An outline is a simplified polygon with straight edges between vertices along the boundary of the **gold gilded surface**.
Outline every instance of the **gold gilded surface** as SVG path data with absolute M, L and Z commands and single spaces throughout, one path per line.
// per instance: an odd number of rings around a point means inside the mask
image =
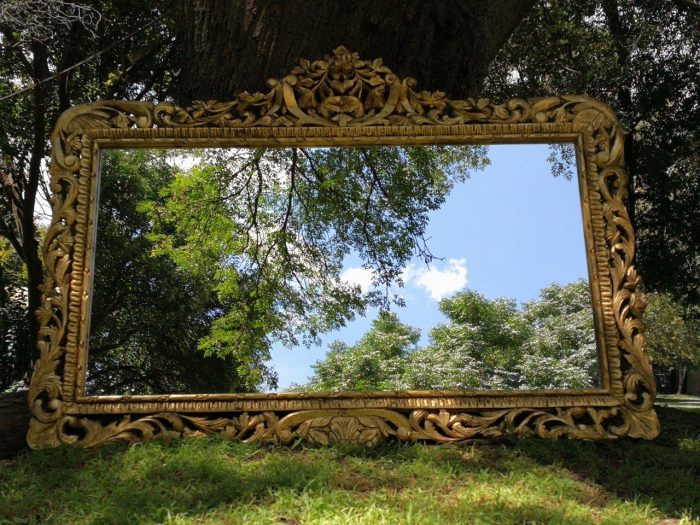
M 498 104 L 486 99 L 451 100 L 442 92 L 419 91 L 413 78 L 398 79 L 379 59 L 365 60 L 341 47 L 322 60 L 303 61 L 284 78 L 268 80 L 266 91 L 240 94 L 233 102 L 198 101 L 186 108 L 167 103 L 104 101 L 73 107 L 61 115 L 52 134 L 51 180 L 53 219 L 47 232 L 43 255 L 48 270 L 40 309 L 39 358 L 35 365 L 29 395 L 32 418 L 27 440 L 34 449 L 68 443 L 90 446 L 121 440 L 138 441 L 220 433 L 232 439 L 288 444 L 300 439 L 316 444 L 352 443 L 375 444 L 384 439 L 453 442 L 512 433 L 550 438 L 614 439 L 625 436 L 652 439 L 660 430 L 653 405 L 656 390 L 650 362 L 644 350 L 644 328 L 641 317 L 645 305 L 634 264 L 634 233 L 626 210 L 627 180 L 623 156 L 624 133 L 609 107 L 583 96 L 557 96 L 535 99 L 514 99 Z M 577 145 L 588 262 L 601 361 L 603 389 L 595 391 L 521 392 L 388 392 L 342 393 L 325 396 L 301 394 L 214 394 L 191 396 L 83 396 L 95 199 L 99 175 L 97 158 L 101 147 L 280 145 L 312 145 L 540 142 L 573 142 Z

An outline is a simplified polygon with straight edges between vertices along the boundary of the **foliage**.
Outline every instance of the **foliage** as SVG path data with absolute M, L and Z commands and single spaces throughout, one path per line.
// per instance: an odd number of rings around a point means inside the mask
M 689 312 L 700 303 L 700 177 L 698 79 L 700 72 L 699 12 L 692 2 L 637 3 L 628 0 L 538 1 L 526 21 L 517 29 L 492 66 L 483 91 L 496 98 L 571 93 L 590 94 L 613 105 L 627 131 L 627 159 L 632 178 L 631 211 L 639 233 L 638 265 L 651 290 L 670 293 Z M 37 247 L 41 239 L 35 223 L 44 219 L 41 202 L 46 200 L 46 163 L 49 131 L 59 113 L 70 105 L 99 98 L 162 99 L 173 93 L 177 82 L 177 51 L 174 21 L 163 15 L 169 4 L 134 2 L 35 0 L 29 2 L 5 1 L 0 22 L 0 98 L 100 51 L 100 56 L 22 95 L 0 101 L 0 238 L 7 240 L 25 267 L 26 305 L 24 319 L 19 319 L 20 302 L 15 301 L 8 318 L 17 320 L 16 334 L 26 334 L 22 345 L 18 335 L 0 358 L 12 360 L 13 382 L 30 372 L 37 332 L 33 312 L 39 301 L 38 287 L 43 278 Z M 363 297 L 334 285 L 321 289 L 317 282 L 305 292 L 288 281 L 266 280 L 260 291 L 265 293 L 250 300 L 247 306 L 219 316 L 207 336 L 199 338 L 201 349 L 212 355 L 224 355 L 232 349 L 255 348 L 262 358 L 271 338 L 312 342 L 319 333 L 342 324 L 365 305 L 386 303 L 386 297 Z M 318 231 L 305 230 L 291 220 L 286 225 L 309 236 L 326 248 L 318 234 L 323 228 L 348 246 L 361 246 L 381 285 L 397 279 L 397 264 L 409 246 L 421 246 L 420 239 L 405 238 L 394 245 L 385 233 L 402 224 L 399 204 L 385 217 L 376 212 L 383 191 L 367 171 L 359 180 L 325 181 L 323 170 L 308 170 L 313 161 L 299 155 L 298 200 L 291 191 L 295 216 L 316 216 Z M 238 276 L 216 283 L 216 300 L 231 305 L 253 287 Z M 285 247 L 299 245 L 293 236 L 275 230 L 269 240 L 288 268 L 299 264 L 300 255 Z M 201 255 L 205 248 L 190 239 L 181 240 L 193 255 Z M 176 249 L 158 248 L 179 265 L 185 264 Z M 556 174 L 571 175 L 564 162 L 552 165 Z M 271 271 L 260 266 L 248 273 L 272 277 Z M 162 219 L 174 221 L 178 212 L 173 205 Z M 366 207 L 375 221 L 357 221 Z M 42 17 L 33 6 L 47 5 L 49 16 Z M 308 177 L 317 178 L 313 185 L 304 182 L 302 163 Z M 267 203 L 284 209 L 283 197 Z M 213 218 L 212 226 L 234 228 Z M 420 229 L 420 213 L 409 226 Z M 335 206 L 335 219 L 326 213 Z M 381 230 L 385 219 L 392 228 Z M 262 193 L 274 195 L 270 185 Z
M 700 323 L 696 316 L 689 316 L 683 311 L 683 307 L 668 294 L 661 294 L 649 293 L 647 297 L 648 304 L 645 315 L 645 321 L 647 325 L 647 332 L 646 347 L 653 361 L 655 371 L 663 386 L 669 373 L 675 369 L 677 375 L 676 386 L 679 394 L 682 390 L 686 370 L 690 367 L 700 365 Z
M 415 366 L 408 382 L 411 386 L 426 388 L 455 389 L 547 389 L 588 388 L 598 383 L 597 351 L 588 283 L 580 280 L 565 286 L 554 284 L 542 289 L 539 300 L 525 304 L 521 310 L 516 307 L 515 301 L 507 299 L 489 300 L 474 291 L 461 292 L 440 302 L 440 309 L 448 318 L 448 324 L 437 325 L 431 332 L 429 346 L 412 356 Z
M 567 0 L 559 2 L 539 0 L 528 18 L 517 28 L 492 65 L 485 84 L 485 92 L 499 98 L 575 93 L 596 97 L 612 106 L 626 130 L 626 160 L 631 177 L 630 209 L 638 234 L 637 264 L 650 290 L 669 293 L 687 307 L 700 304 L 700 85 L 700 9 L 692 2 L 635 2 L 627 0 Z
M 23 273 L 22 262 L 6 241 L 0 237 L 0 392 L 5 391 L 22 378 L 22 370 L 17 358 L 20 351 L 16 348 L 26 344 L 26 335 L 28 328 L 26 317 L 26 291 L 24 287 L 25 277 Z
M 647 348 L 654 360 L 655 364 L 663 366 L 674 366 L 681 362 L 686 362 L 690 365 L 700 363 L 700 330 L 696 322 L 686 320 L 681 306 L 671 298 L 669 294 L 657 294 L 651 293 L 646 296 L 648 305 L 645 314 L 645 321 L 647 325 Z
M 194 276 L 217 296 L 210 332 L 198 340 L 197 347 L 208 356 L 235 356 L 241 377 L 246 366 L 263 371 L 273 340 L 294 346 L 300 339 L 308 345 L 316 341 L 320 333 L 339 328 L 369 305 L 387 305 L 393 298 L 377 290 L 365 293 L 340 278 L 344 257 L 357 252 L 365 267 L 373 271 L 376 285 L 388 288 L 400 280 L 401 271 L 410 257 L 418 253 L 427 263 L 433 259 L 424 238 L 429 212 L 439 208 L 454 184 L 465 179 L 471 169 L 480 169 L 487 161 L 483 147 L 412 147 L 214 150 L 184 153 L 198 160 L 192 169 L 179 171 L 154 200 L 144 199 L 137 209 L 148 216 L 152 228 L 146 236 L 154 245 L 154 255 L 168 257 L 178 268 Z
M 355 346 L 334 342 L 326 358 L 314 365 L 314 374 L 307 386 L 315 390 L 395 390 L 400 389 L 423 390 L 504 389 L 548 389 L 589 388 L 599 383 L 597 352 L 589 286 L 586 281 L 580 280 L 565 286 L 555 284 L 544 288 L 539 298 L 518 309 L 515 301 L 508 299 L 490 300 L 469 289 L 440 301 L 440 310 L 449 318 L 447 323 L 438 325 L 431 330 L 429 344 L 421 349 L 416 347 L 419 335 L 416 329 L 400 323 L 396 314 L 382 312 L 369 331 Z M 391 341 L 390 352 L 385 351 L 387 341 Z
M 164 153 L 137 150 L 128 152 L 111 151 L 103 156 L 97 243 L 89 348 L 88 391 L 92 393 L 152 393 L 251 390 L 262 380 L 261 367 L 251 363 L 242 364 L 230 358 L 206 357 L 195 351 L 197 339 L 208 333 L 212 322 L 211 311 L 219 306 L 213 288 L 198 276 L 179 268 L 166 256 L 153 254 L 154 244 L 147 238 L 152 225 L 147 214 L 138 210 L 142 202 L 160 198 L 160 193 L 176 176 Z
M 406 359 L 409 353 L 415 350 L 420 337 L 420 331 L 400 322 L 397 315 L 383 309 L 373 323 L 370 331 L 362 337 L 357 344 L 350 346 L 340 341 L 332 342 L 325 358 L 314 365 L 314 376 L 304 390 L 308 389 L 321 391 L 338 390 L 390 390 L 396 388 L 404 371 Z
M 506 299 L 489 300 L 476 292 L 468 290 L 440 301 L 440 310 L 448 319 L 448 323 L 438 325 L 431 330 L 429 345 L 411 356 L 411 364 L 406 375 L 406 383 L 414 388 L 455 390 L 481 388 L 507 388 L 518 381 L 513 369 L 528 335 L 528 328 L 522 321 L 514 300 Z
M 36 355 L 36 337 L 38 326 L 34 312 L 40 303 L 40 287 L 44 277 L 38 246 L 41 242 L 41 232 L 36 229 L 47 222 L 49 194 L 46 165 L 49 151 L 49 133 L 58 115 L 72 105 L 101 98 L 138 100 L 145 97 L 161 99 L 171 90 L 176 70 L 173 64 L 174 30 L 172 22 L 162 18 L 161 2 L 142 3 L 134 0 L 70 2 L 59 0 L 11 1 L 0 5 L 0 111 L 3 117 L 0 121 L 0 239 L 8 241 L 26 269 L 23 288 L 26 294 L 23 321 L 17 318 L 18 333 L 24 333 L 22 345 L 18 339 L 11 349 L 12 355 L 3 354 L 0 358 L 13 360 L 12 380 L 16 381 L 29 374 Z M 80 67 L 58 74 L 90 56 Z M 33 89 L 17 94 L 21 89 L 35 84 Z M 39 82 L 53 75 L 55 79 L 48 82 Z
M 521 388 L 563 388 L 584 389 L 599 385 L 599 366 L 589 284 L 583 279 L 565 286 L 551 285 L 542 290 L 539 300 L 525 305 L 523 315 L 531 329 L 531 336 L 522 348 L 522 359 L 516 368 L 520 374 L 522 383 Z
M 262 447 L 216 439 L 188 439 L 167 444 L 150 442 L 135 447 L 107 446 L 95 449 L 64 448 L 33 451 L 10 461 L 0 462 L 0 521 L 12 523 L 88 523 L 259 524 L 282 523 L 353 524 L 465 523 L 482 524 L 559 523 L 574 524 L 651 525 L 675 518 L 680 525 L 693 525 L 700 516 L 700 475 L 697 466 L 700 459 L 699 416 L 661 409 L 662 436 L 653 442 L 630 440 L 602 443 L 524 439 L 510 446 L 440 446 L 417 444 L 384 446 L 376 449 L 332 448 L 319 449 Z

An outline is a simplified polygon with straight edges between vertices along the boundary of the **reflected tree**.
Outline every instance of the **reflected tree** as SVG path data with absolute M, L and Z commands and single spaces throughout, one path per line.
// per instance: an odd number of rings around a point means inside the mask
M 162 199 L 161 192 L 175 179 L 175 170 L 167 161 L 166 155 L 142 151 L 124 153 L 111 151 L 103 156 L 102 172 L 89 349 L 87 390 L 91 393 L 137 393 L 227 391 L 236 388 L 251 388 L 250 383 L 236 374 L 238 363 L 231 359 L 206 358 L 193 352 L 197 339 L 207 334 L 211 323 L 210 312 L 219 306 L 214 291 L 198 276 L 179 267 L 168 257 L 154 253 L 154 243 L 148 238 L 154 226 L 146 213 L 141 211 L 142 203 Z
M 265 365 L 273 342 L 312 345 L 320 334 L 340 327 L 370 306 L 385 307 L 401 299 L 390 294 L 390 286 L 401 283 L 401 270 L 416 253 L 427 263 L 434 259 L 424 235 L 429 213 L 439 208 L 455 183 L 465 180 L 471 170 L 480 169 L 488 162 L 485 147 L 428 146 L 422 147 L 201 150 L 168 157 L 165 153 L 110 151 L 105 157 L 98 235 L 90 378 L 125 390 L 138 383 L 143 391 L 249 391 L 277 386 L 275 373 Z M 340 278 L 344 258 L 351 253 L 359 254 L 366 268 L 373 270 L 376 288 L 368 293 Z M 202 360 L 201 381 L 190 359 Z M 222 384 L 211 379 L 225 374 Z
M 409 354 L 416 350 L 420 335 L 419 330 L 400 322 L 396 314 L 383 309 L 373 322 L 370 330 L 354 346 L 338 341 L 331 343 L 325 359 L 314 364 L 314 374 L 309 384 L 303 387 L 297 385 L 292 389 L 321 391 L 340 390 L 373 390 L 378 391 L 396 389 L 401 383 Z
M 400 322 L 395 314 L 382 312 L 368 333 L 354 347 L 333 342 L 327 358 L 313 365 L 315 372 L 307 386 L 316 390 L 376 390 L 378 385 L 387 390 L 559 389 L 593 388 L 599 384 L 599 370 L 589 286 L 586 281 L 581 280 L 562 286 L 555 283 L 543 289 L 538 300 L 527 303 L 520 309 L 514 300 L 504 298 L 491 300 L 471 290 L 460 292 L 440 302 L 440 309 L 449 321 L 431 329 L 429 344 L 421 348 L 416 347 L 418 336 L 417 330 Z M 390 356 L 386 356 L 382 344 L 398 334 L 415 334 L 415 339 L 405 339 Z M 385 320 L 391 318 L 390 331 Z

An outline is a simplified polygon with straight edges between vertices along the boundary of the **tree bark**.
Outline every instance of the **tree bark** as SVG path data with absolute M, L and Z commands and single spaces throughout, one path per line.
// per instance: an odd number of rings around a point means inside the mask
M 22 233 L 23 257 L 27 270 L 28 321 L 29 333 L 27 351 L 20 365 L 29 374 L 31 370 L 32 362 L 38 357 L 37 344 L 39 325 L 36 313 L 41 304 L 41 292 L 39 288 L 43 281 L 43 272 L 42 263 L 39 257 L 39 247 L 36 236 L 36 230 L 34 219 L 35 203 L 41 177 L 41 164 L 46 154 L 47 110 L 47 86 L 44 84 L 34 87 L 33 118 L 33 140 L 27 184 L 24 190 L 21 223 Z M 48 53 L 45 45 L 41 43 L 34 43 L 31 47 L 33 56 L 34 78 L 36 82 L 49 76 Z
M 13 393 L 0 393 L 0 459 L 4 459 L 12 457 L 17 454 L 20 450 L 27 448 L 26 437 L 30 416 L 27 404 L 27 390 Z
M 286 74 L 300 58 L 319 59 L 341 44 L 366 59 L 380 58 L 398 75 L 417 77 L 419 89 L 447 91 L 450 96 L 457 98 L 477 95 L 490 63 L 513 30 L 526 15 L 534 0 L 464 0 L 457 2 L 450 0 L 382 0 L 313 1 L 307 0 L 244 0 L 232 2 L 218 2 L 210 0 L 186 0 L 178 21 L 182 61 L 179 83 L 179 99 L 182 104 L 198 99 L 230 100 L 240 91 L 263 91 L 267 78 L 278 78 Z
M 687 367 L 681 362 L 679 362 L 677 368 L 677 389 L 676 394 L 679 395 L 683 393 L 683 389 L 685 381 L 685 377 L 687 372 Z
M 636 168 L 636 162 L 633 133 L 637 120 L 634 114 L 634 108 L 631 88 L 630 84 L 620 83 L 617 95 L 618 105 L 621 112 L 627 117 L 629 124 L 624 140 L 625 156 L 627 166 L 629 191 L 628 192 L 627 207 L 632 226 L 636 231 L 636 204 L 635 193 L 636 180 L 635 176 Z M 625 70 L 629 66 L 630 56 L 630 32 L 621 19 L 617 0 L 603 0 L 602 5 L 616 51 L 618 64 L 621 70 Z

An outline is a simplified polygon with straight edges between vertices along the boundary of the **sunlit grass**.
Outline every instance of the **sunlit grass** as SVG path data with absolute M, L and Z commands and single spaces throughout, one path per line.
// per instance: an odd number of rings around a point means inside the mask
M 390 444 L 376 449 L 340 448 L 273 448 L 229 442 L 221 439 L 195 439 L 130 446 L 109 446 L 91 450 L 68 448 L 28 452 L 13 461 L 0 462 L 0 523 L 132 524 L 137 523 L 209 524 L 487 524 L 559 523 L 564 524 L 653 524 L 672 516 L 687 524 L 700 514 L 700 426 L 697 415 L 662 409 L 664 432 L 656 442 L 621 441 L 616 443 L 552 442 L 533 439 L 493 445 L 447 446 Z
M 658 395 L 656 402 L 658 406 L 671 408 L 700 414 L 700 396 L 683 394 L 667 394 L 663 395 Z

